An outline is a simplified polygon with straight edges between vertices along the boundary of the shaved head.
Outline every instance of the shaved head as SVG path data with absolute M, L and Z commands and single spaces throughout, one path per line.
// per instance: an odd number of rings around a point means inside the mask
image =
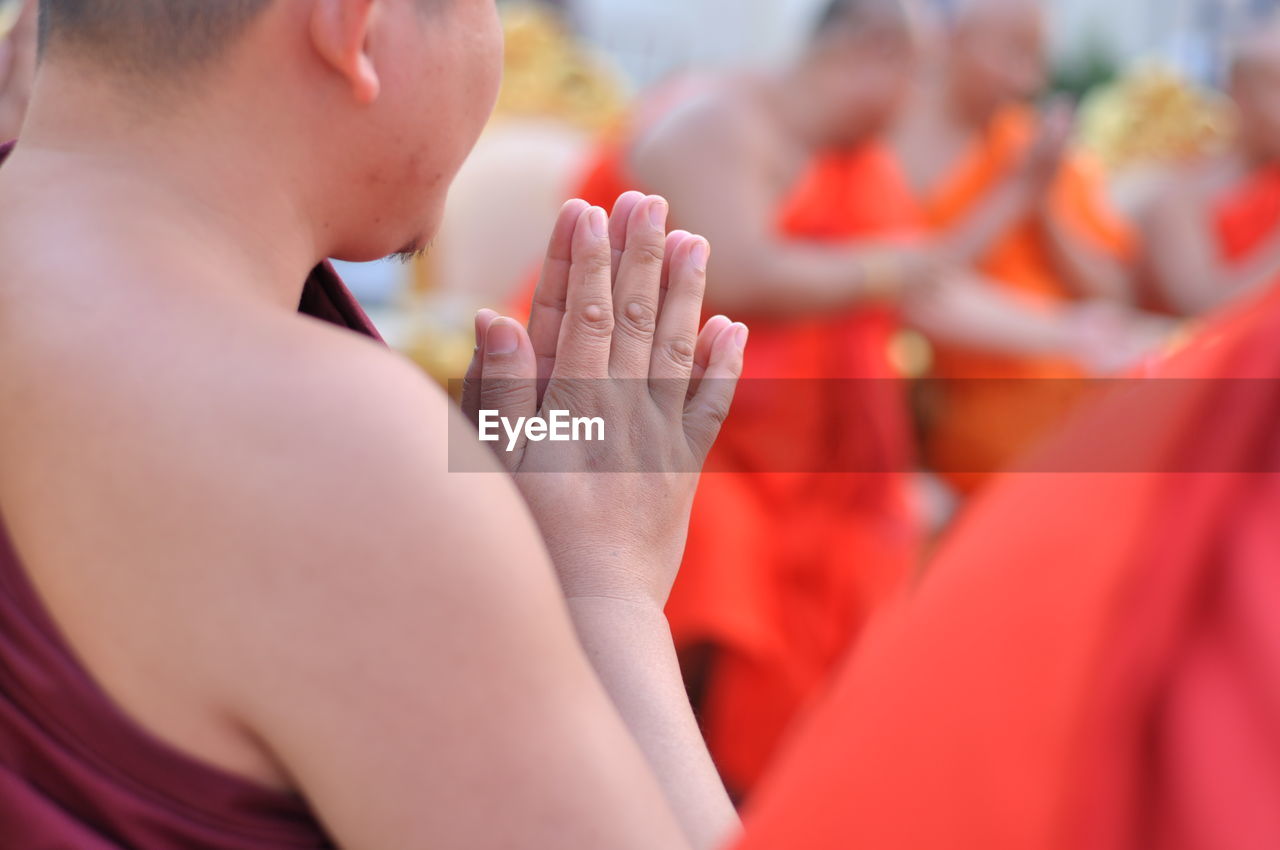
M 1267 23 L 1254 29 L 1237 43 L 1233 56 L 1230 79 L 1230 93 L 1237 107 L 1237 145 L 1249 160 L 1273 162 L 1280 158 L 1280 19 L 1272 17 Z
M 272 0 L 39 0 L 41 52 L 65 45 L 74 48 L 77 55 L 104 62 L 121 69 L 139 71 L 182 71 L 211 61 L 238 36 Z
M 909 14 L 905 4 L 906 0 L 829 0 L 826 6 L 822 8 L 815 24 L 814 37 L 818 39 L 846 27 L 861 28 L 873 25 L 898 24 L 905 26 L 909 24 Z
M 882 133 L 899 112 L 915 79 L 918 50 L 911 0 L 828 0 L 816 19 L 815 28 L 799 64 L 807 75 L 802 87 L 814 113 L 822 116 L 809 131 L 816 132 L 825 147 L 846 148 L 860 145 Z
M 1280 63 L 1280 16 L 1271 16 L 1263 26 L 1253 29 L 1236 44 L 1233 54 L 1233 69 L 1238 72 L 1247 72 L 1257 68 L 1271 66 Z
M 950 0 L 945 6 L 947 20 L 953 24 L 985 23 L 995 19 L 1006 19 L 1012 16 L 1042 15 L 1045 10 L 1043 0 Z
M 1029 102 L 1043 91 L 1048 79 L 1048 38 L 1045 8 L 1041 0 L 957 0 L 951 7 L 945 39 L 948 46 L 948 72 L 945 83 L 953 106 L 976 122 L 987 122 L 1003 108 Z

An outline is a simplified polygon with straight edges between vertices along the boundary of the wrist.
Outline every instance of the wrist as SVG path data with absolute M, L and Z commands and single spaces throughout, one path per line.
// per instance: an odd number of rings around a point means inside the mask
M 858 272 L 860 289 L 868 300 L 890 300 L 896 298 L 903 288 L 905 273 L 905 265 L 900 258 L 886 254 L 873 254 L 863 258 L 859 264 Z
M 640 621 L 649 621 L 660 624 L 664 629 L 668 629 L 664 606 L 653 597 L 622 595 L 578 595 L 566 595 L 566 603 L 575 621 L 584 616 L 595 617 L 602 614 L 614 618 L 614 622 L 619 622 L 623 619 L 633 622 Z
M 616 657 L 619 652 L 650 651 L 654 646 L 673 650 L 671 629 L 662 605 L 649 598 L 636 599 L 607 596 L 571 596 L 566 599 L 566 607 L 580 642 L 594 655 L 602 651 Z
M 587 603 L 606 601 L 611 603 L 663 611 L 679 566 L 678 560 L 671 564 L 610 547 L 604 550 L 576 551 L 569 553 L 552 553 L 552 559 L 559 577 L 563 596 L 566 600 Z

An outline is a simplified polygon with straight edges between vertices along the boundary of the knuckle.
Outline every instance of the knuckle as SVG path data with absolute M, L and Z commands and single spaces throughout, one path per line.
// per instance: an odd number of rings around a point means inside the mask
M 686 335 L 679 335 L 669 340 L 663 348 L 664 354 L 672 364 L 684 369 L 692 367 L 694 360 L 696 348 L 696 340 Z
M 657 313 L 655 305 L 644 301 L 637 300 L 627 304 L 618 316 L 619 326 L 642 337 L 651 337 L 655 331 L 657 320 Z
M 537 290 L 533 299 L 533 305 L 539 307 L 562 313 L 565 309 L 566 305 L 566 297 L 562 294 L 553 296 Z
M 691 270 L 688 275 L 684 285 L 689 293 L 690 297 L 700 302 L 704 299 L 706 287 L 706 272 L 698 270 Z
M 517 399 L 535 391 L 536 387 L 534 380 L 517 375 L 511 374 L 485 380 L 480 387 L 480 396 L 485 399 Z
M 642 242 L 638 241 L 634 244 L 629 246 L 625 254 L 632 262 L 641 267 L 651 269 L 660 269 L 665 261 L 665 247 L 651 242 Z
M 588 252 L 577 261 L 580 268 L 590 275 L 612 274 L 613 260 L 612 250 L 606 245 L 602 245 L 599 249 Z
M 708 406 L 707 413 L 708 420 L 717 430 L 728 420 L 730 407 L 726 404 L 717 402 Z
M 587 334 L 594 337 L 609 337 L 613 332 L 615 321 L 610 305 L 602 300 L 592 300 L 581 305 L 577 312 L 578 325 Z
M 685 426 L 685 432 L 694 449 L 702 460 L 705 460 L 705 454 L 715 442 L 719 431 L 718 425 L 709 420 L 687 422 Z
M 569 378 L 554 381 L 548 388 L 547 394 L 543 406 L 574 411 L 589 411 L 595 409 L 599 406 L 595 403 L 595 382 L 589 380 Z

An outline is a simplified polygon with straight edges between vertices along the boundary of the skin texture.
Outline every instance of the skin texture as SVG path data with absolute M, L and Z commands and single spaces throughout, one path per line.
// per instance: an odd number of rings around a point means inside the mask
M 554 477 L 449 472 L 445 448 L 450 422 L 462 416 L 409 362 L 367 340 L 296 314 L 302 280 L 323 256 L 363 259 L 426 243 L 437 226 L 447 185 L 475 141 L 496 96 L 501 38 L 491 1 L 440 0 L 425 12 L 412 0 L 278 0 L 180 96 L 93 68 L 91 58 L 52 54 L 41 68 L 22 144 L 0 172 L 0 410 L 0 505 L 21 560 L 72 647 L 109 695 L 141 725 L 183 752 L 270 788 L 303 791 L 339 845 L 354 850 L 431 847 L 697 848 L 719 845 L 737 822 L 697 735 L 661 612 L 697 476 L 666 475 L 660 488 L 593 472 L 589 456 L 571 456 L 577 487 Z M 706 247 L 701 237 L 669 236 L 647 215 L 653 199 L 600 238 L 582 205 L 567 206 L 550 244 L 541 301 L 561 307 L 526 332 L 486 315 L 473 380 L 504 411 L 488 379 L 545 367 L 548 375 L 578 377 L 652 364 L 675 383 L 710 374 L 686 405 L 604 395 L 596 415 L 642 423 L 636 439 L 697 464 L 724 416 L 746 332 L 721 317 L 698 331 Z M 654 326 L 613 320 L 615 295 L 621 311 L 645 302 Z M 477 446 L 468 468 L 501 469 Z M 502 354 L 503 331 L 515 336 L 519 357 Z
M 1217 198 L 1255 172 L 1274 165 L 1280 158 L 1280 45 L 1280 26 L 1274 23 L 1240 42 L 1232 71 L 1230 93 L 1237 107 L 1239 130 L 1236 151 L 1209 164 L 1177 173 L 1151 203 L 1144 224 L 1148 243 L 1159 247 L 1146 257 L 1155 284 L 1165 305 L 1179 314 L 1193 316 L 1205 314 L 1230 301 L 1263 288 L 1280 274 L 1280 233 L 1267 240 L 1245 263 L 1235 265 L 1225 262 L 1206 223 L 1211 221 Z

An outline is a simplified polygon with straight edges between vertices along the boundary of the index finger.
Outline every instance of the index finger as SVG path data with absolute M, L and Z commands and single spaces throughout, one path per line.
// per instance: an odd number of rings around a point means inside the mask
M 644 198 L 644 194 L 638 191 L 629 191 L 618 197 L 610 217 L 610 236 L 612 259 L 612 272 L 614 280 L 617 280 L 623 253 L 627 245 L 628 227 L 631 216 L 636 207 Z
M 572 265 L 573 241 L 578 222 L 589 205 L 583 200 L 575 199 L 569 201 L 562 207 L 550 239 L 546 257 L 531 308 L 528 329 L 538 366 L 538 379 L 547 379 L 553 370 L 566 306 L 570 270 Z
M 602 208 L 593 207 L 584 212 L 577 223 L 573 239 L 572 260 L 563 319 L 552 378 L 607 378 L 614 326 L 611 271 L 612 264 L 610 248 L 608 217 Z

